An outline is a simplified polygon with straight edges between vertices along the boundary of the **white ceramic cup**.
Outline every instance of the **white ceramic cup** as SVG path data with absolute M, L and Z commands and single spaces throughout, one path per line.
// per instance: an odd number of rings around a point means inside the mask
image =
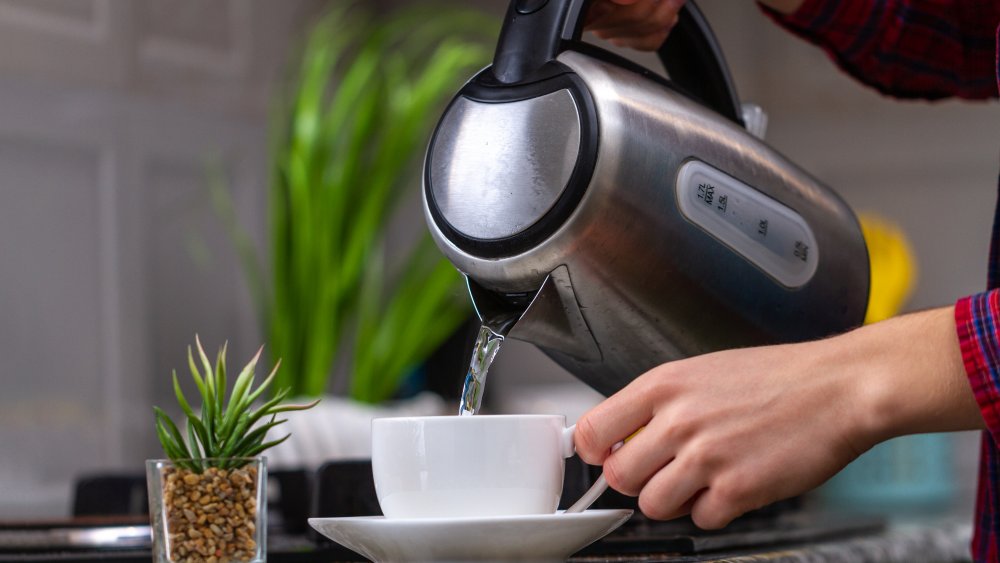
M 566 428 L 563 415 L 476 415 L 385 418 L 375 419 L 372 426 L 372 462 L 375 487 L 382 511 L 387 518 L 457 518 L 555 513 L 561 496 L 566 459 L 574 454 L 573 437 L 574 427 Z

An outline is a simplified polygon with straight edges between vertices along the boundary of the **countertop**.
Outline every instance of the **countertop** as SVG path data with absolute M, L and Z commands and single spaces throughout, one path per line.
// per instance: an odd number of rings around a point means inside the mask
M 689 556 L 670 554 L 633 554 L 621 556 L 608 555 L 576 557 L 570 559 L 570 563 L 655 562 L 728 562 L 737 563 L 770 562 L 795 563 L 801 562 L 816 563 L 880 562 L 937 563 L 970 561 L 969 548 L 972 532 L 970 524 L 945 521 L 937 523 L 890 525 L 882 532 L 855 537 L 835 538 L 824 541 Z
M 587 550 L 570 559 L 570 563 L 665 562 L 807 562 L 811 563 L 832 562 L 904 562 L 908 563 L 962 561 L 968 561 L 971 525 L 946 519 L 939 522 L 890 525 L 879 531 L 871 533 L 751 549 L 712 552 L 700 555 L 681 555 L 677 553 L 641 553 L 641 546 L 631 546 L 635 553 L 611 553 L 587 554 Z M 269 540 L 269 561 L 275 563 L 309 561 L 313 562 L 336 561 L 364 561 L 359 557 L 338 546 L 331 545 L 318 548 L 306 538 L 283 538 L 276 536 Z M 0 563 L 87 561 L 133 562 L 149 562 L 149 551 L 142 549 L 120 549 L 122 550 L 52 552 L 40 550 L 30 553 L 0 552 Z

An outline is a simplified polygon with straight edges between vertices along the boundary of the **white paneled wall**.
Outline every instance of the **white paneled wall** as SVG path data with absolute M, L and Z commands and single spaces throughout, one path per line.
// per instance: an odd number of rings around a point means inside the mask
M 233 203 L 258 243 L 263 244 L 266 177 L 266 114 L 268 97 L 295 33 L 318 2 L 151 0 L 0 0 L 0 384 L 0 517 L 60 516 L 68 512 L 72 478 L 83 472 L 116 469 L 140 470 L 144 458 L 157 456 L 151 405 L 169 403 L 169 369 L 186 370 L 185 349 L 197 331 L 212 349 L 230 339 L 232 361 L 246 360 L 261 341 L 240 268 L 207 191 L 210 164 L 224 173 Z

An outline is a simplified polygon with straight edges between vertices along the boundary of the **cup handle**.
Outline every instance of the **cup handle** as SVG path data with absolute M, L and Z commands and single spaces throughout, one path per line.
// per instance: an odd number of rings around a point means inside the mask
M 576 424 L 564 429 L 561 438 L 561 450 L 564 458 L 569 458 L 575 455 L 574 437 Z
M 572 505 L 563 512 L 566 513 L 576 513 L 583 512 L 595 502 L 608 487 L 608 483 L 602 473 L 585 493 Z M 573 439 L 575 432 L 575 424 L 564 430 L 562 438 L 562 448 L 564 457 L 568 458 L 575 454 L 575 449 Z M 619 442 L 613 446 L 612 451 L 616 450 L 622 446 L 624 442 Z

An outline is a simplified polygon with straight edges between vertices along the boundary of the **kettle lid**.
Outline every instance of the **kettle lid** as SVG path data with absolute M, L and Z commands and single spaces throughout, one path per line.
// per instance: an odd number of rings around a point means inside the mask
M 530 248 L 553 233 L 573 211 L 589 184 L 597 156 L 598 144 L 598 124 L 590 92 L 579 77 L 561 63 L 552 62 L 547 69 L 549 76 L 540 81 L 514 86 L 498 84 L 485 72 L 466 85 L 449 105 L 434 132 L 428 151 L 424 173 L 426 205 L 438 225 L 454 244 L 481 257 L 511 255 Z
M 437 208 L 453 229 L 469 237 L 486 240 L 499 240 L 520 234 L 540 219 L 552 208 L 567 185 L 579 156 L 581 131 L 579 110 L 569 90 L 562 89 L 533 98 L 503 103 L 490 103 L 459 97 L 441 120 L 437 137 L 430 154 L 430 186 Z

